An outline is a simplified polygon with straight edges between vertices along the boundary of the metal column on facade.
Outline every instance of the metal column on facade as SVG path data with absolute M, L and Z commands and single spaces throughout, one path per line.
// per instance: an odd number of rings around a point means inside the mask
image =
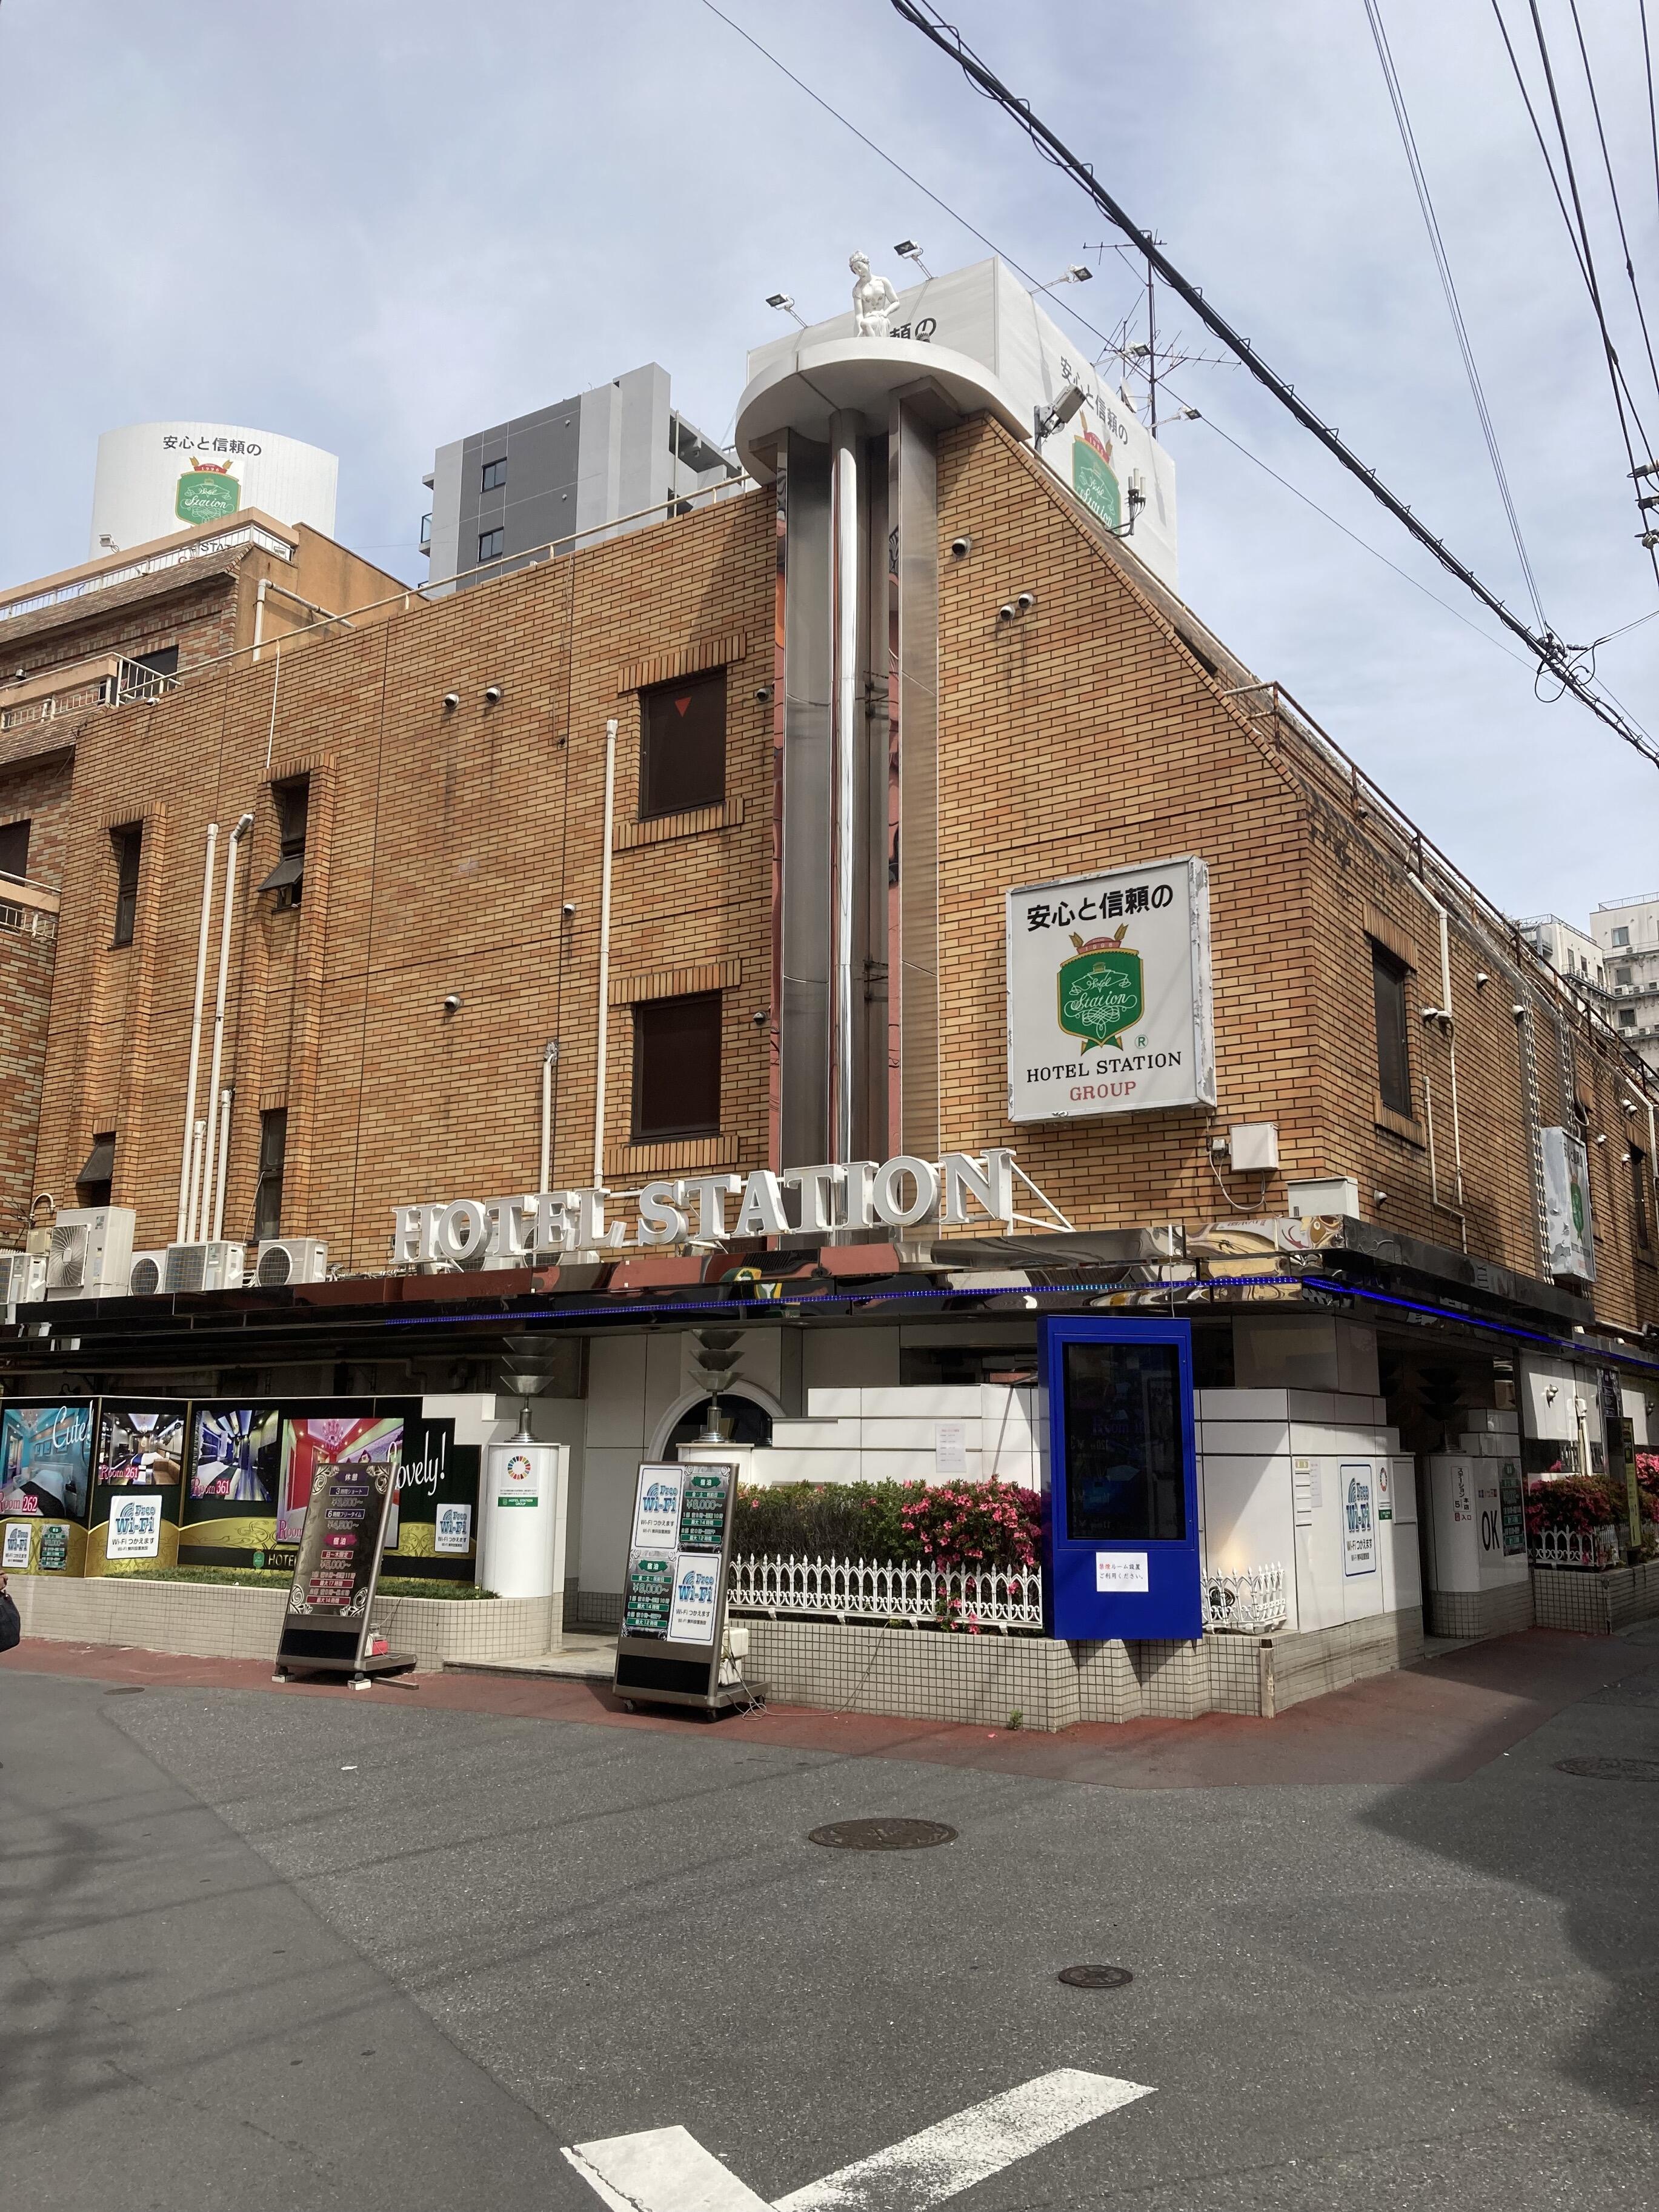
M 855 415 L 840 413 L 831 420 L 834 668 L 833 757 L 834 798 L 832 1032 L 833 1058 L 831 1086 L 833 1161 L 844 1162 L 855 1157 L 854 943 L 855 906 L 857 800 L 865 725 L 860 641 L 860 422 Z
M 779 1168 L 813 1164 L 830 1156 L 830 996 L 833 954 L 830 823 L 834 817 L 832 721 L 833 644 L 830 453 L 828 447 L 790 431 L 780 440 L 777 465 L 779 691 L 781 719 L 775 816 L 775 957 L 777 1068 L 775 1109 L 776 1158 Z
M 937 462 L 934 429 L 917 409 L 896 395 L 890 420 L 888 531 L 897 729 L 896 860 L 896 886 L 890 924 L 890 1024 L 895 1034 L 893 1138 L 902 1151 L 933 1159 L 939 1148 L 938 888 L 939 599 Z

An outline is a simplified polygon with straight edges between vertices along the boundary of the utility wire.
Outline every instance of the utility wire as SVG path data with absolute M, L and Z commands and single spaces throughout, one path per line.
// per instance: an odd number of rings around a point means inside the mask
M 970 222 L 959 210 L 926 185 L 791 70 L 749 32 L 710 0 L 702 3 L 823 111 L 953 221 L 994 253 L 1036 289 L 1036 280 L 1008 251 Z M 1351 541 L 1522 667 L 1531 665 L 1440 596 L 1340 520 L 1224 428 L 1211 413 L 1187 404 L 1173 389 L 1170 393 L 1191 419 L 1200 421 L 1235 451 Z M 1120 355 L 1122 325 L 1111 335 L 1103 332 L 1068 301 L 1054 299 L 1085 331 L 1103 341 L 1103 349 Z M 1595 640 L 1587 653 L 1659 615 L 1657 609 Z M 1106 241 L 1100 249 L 1127 255 L 1145 251 L 1138 241 L 1121 244 Z
M 1529 560 L 1425 174 L 1376 0 L 1364 0 L 1364 9 L 1397 125 L 1496 483 L 1539 628 L 1547 628 L 1535 577 Z
M 1528 3 L 1577 222 L 1570 215 L 1498 0 L 1492 0 L 1493 10 L 1516 83 L 1535 137 L 1591 302 L 1608 369 L 1621 435 L 1630 465 L 1630 475 L 1639 501 L 1642 483 L 1626 411 L 1626 403 L 1642 440 L 1645 459 L 1651 463 L 1653 455 L 1605 319 L 1581 203 L 1543 29 L 1534 0 Z M 1650 545 L 1647 550 L 1656 581 L 1659 585 L 1659 558 Z M 1637 508 L 1645 525 L 1645 510 Z
M 1656 364 L 1654 350 L 1637 280 L 1595 86 L 1578 11 L 1577 0 L 1568 0 L 1595 125 L 1603 166 L 1619 233 L 1626 272 L 1641 331 L 1650 373 L 1659 392 L 1659 364 Z
M 1542 669 L 1650 762 L 1659 767 L 1659 744 L 1637 722 L 1595 690 L 1575 665 L 1572 650 L 1549 630 L 1535 631 L 1486 586 L 1377 476 L 1224 318 L 1097 180 L 1091 166 L 1076 155 L 969 48 L 960 33 L 921 0 L 890 0 L 896 12 L 960 66 L 970 83 L 1018 124 L 1043 157 L 1073 178 L 1103 214 L 1133 240 L 1164 280 L 1258 380 L 1424 547 L 1528 648 Z
M 1522 655 L 1513 652 L 1460 610 L 1390 559 L 1228 433 L 1209 416 L 1194 409 L 1190 412 L 1218 437 L 1352 542 L 1522 668 L 1532 665 Z

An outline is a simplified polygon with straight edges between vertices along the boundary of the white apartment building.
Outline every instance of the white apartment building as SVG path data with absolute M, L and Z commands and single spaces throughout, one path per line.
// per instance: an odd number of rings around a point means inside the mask
M 1659 896 L 1658 893 L 1607 902 L 1595 909 L 1590 924 L 1605 972 L 1609 1019 L 1637 1048 L 1649 1066 L 1659 1068 Z
M 1516 926 L 1524 939 L 1538 955 L 1577 986 L 1599 1007 L 1606 985 L 1603 950 L 1596 939 L 1552 913 L 1519 920 Z

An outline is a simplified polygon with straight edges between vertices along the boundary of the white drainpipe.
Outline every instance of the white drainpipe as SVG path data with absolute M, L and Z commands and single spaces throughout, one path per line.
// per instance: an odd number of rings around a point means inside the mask
M 185 1227 L 178 1242 L 184 1242 L 193 1228 L 196 1212 L 206 1131 L 206 1123 L 199 1117 L 192 1123 L 190 1139 L 190 1160 L 187 1192 L 187 1207 Z
M 1408 874 L 1407 879 L 1436 913 L 1438 921 L 1441 981 L 1440 1010 L 1448 1018 L 1449 1094 L 1454 1149 L 1454 1170 L 1457 1204 L 1455 1211 L 1460 1218 L 1465 1250 L 1468 1241 L 1467 1221 L 1462 1218 L 1465 1203 L 1456 1065 L 1455 1024 L 1451 999 L 1448 910 L 1419 877 Z
M 603 1188 L 605 1115 L 608 1043 L 608 991 L 616 742 L 618 725 L 615 719 L 606 722 L 606 740 L 599 951 L 598 1008 L 592 1175 L 593 1187 Z
M 176 1242 L 185 1242 L 192 1206 L 191 1172 L 196 1127 L 195 1103 L 212 896 L 213 872 L 218 832 L 218 823 L 210 822 L 207 828 L 195 981 L 185 1094 Z
M 219 1144 L 218 1170 L 212 1219 L 211 1237 L 216 1241 L 222 1237 L 227 1182 L 230 1122 L 234 1094 L 231 1086 L 226 1086 L 220 1094 Z
M 545 1046 L 541 1073 L 541 1104 L 538 1178 L 537 1188 L 538 1194 L 547 1192 L 550 1184 L 553 1068 L 558 1054 L 557 1042 L 550 1040 Z
M 214 1185 L 216 1137 L 219 1115 L 215 1108 L 219 1097 L 230 947 L 235 892 L 235 873 L 240 843 L 252 825 L 253 816 L 245 812 L 233 829 L 228 847 L 222 899 L 221 939 L 209 1086 L 209 1106 L 198 1219 L 192 1232 L 197 1242 L 205 1240 Z

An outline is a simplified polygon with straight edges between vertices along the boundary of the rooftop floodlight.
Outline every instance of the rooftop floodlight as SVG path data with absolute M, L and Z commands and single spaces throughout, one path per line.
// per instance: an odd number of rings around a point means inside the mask
M 765 303 L 771 308 L 789 313 L 802 329 L 807 327 L 803 318 L 799 315 L 793 296 L 781 291 L 767 296 Z
M 916 241 L 908 239 L 896 244 L 893 250 L 897 257 L 914 261 L 924 276 L 931 279 L 933 275 L 922 258 L 922 249 Z
M 1036 410 L 1035 428 L 1036 442 L 1039 445 L 1048 437 L 1070 422 L 1085 403 L 1089 394 L 1080 384 L 1073 381 L 1050 408 Z
M 1069 265 L 1054 279 L 1037 289 L 1042 291 L 1050 291 L 1064 284 L 1085 283 L 1092 280 L 1095 272 L 1085 264 L 1074 264 Z

